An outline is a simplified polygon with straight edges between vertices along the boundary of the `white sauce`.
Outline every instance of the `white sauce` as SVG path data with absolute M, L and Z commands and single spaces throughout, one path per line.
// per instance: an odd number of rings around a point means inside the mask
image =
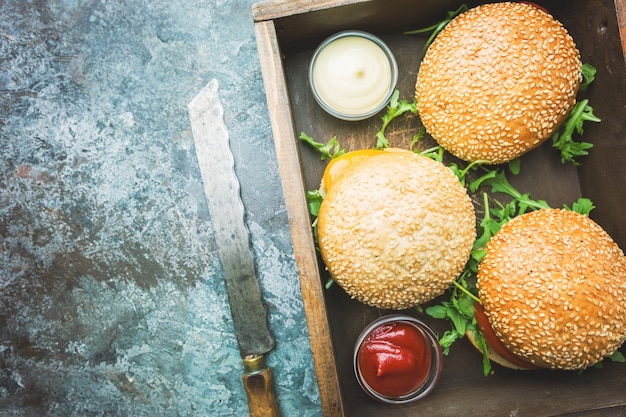
M 371 111 L 378 107 L 386 98 L 391 87 L 392 77 L 392 71 L 389 59 L 381 47 L 371 40 L 357 36 L 348 36 L 332 41 L 318 55 L 313 67 L 313 82 L 319 96 L 328 106 L 341 113 L 349 115 L 360 115 Z

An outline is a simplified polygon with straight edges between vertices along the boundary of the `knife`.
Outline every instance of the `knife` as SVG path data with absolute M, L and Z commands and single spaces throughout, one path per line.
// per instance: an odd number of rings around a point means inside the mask
M 219 254 L 240 354 L 243 360 L 244 370 L 242 378 L 250 410 L 250 417 L 280 417 L 271 370 L 265 363 L 265 355 L 274 348 L 274 340 L 269 329 L 267 311 L 262 299 L 261 289 L 257 278 L 256 267 L 250 241 L 249 231 L 245 223 L 245 210 L 240 194 L 240 186 L 234 168 L 234 160 L 229 143 L 229 135 L 223 119 L 223 108 L 218 92 L 219 87 L 217 79 L 213 79 L 187 104 L 198 161 Z

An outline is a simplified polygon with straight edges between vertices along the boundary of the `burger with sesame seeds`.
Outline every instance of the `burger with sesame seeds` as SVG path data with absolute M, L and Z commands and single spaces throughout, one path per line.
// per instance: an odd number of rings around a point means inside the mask
M 416 97 L 419 114 L 427 131 L 438 143 L 460 159 L 495 164 L 507 162 L 535 148 L 548 139 L 566 119 L 576 101 L 576 97 L 582 78 L 582 65 L 577 47 L 565 28 L 545 10 L 525 2 L 501 2 L 482 5 L 469 10 L 452 19 L 429 47 L 419 69 L 416 85 Z
M 478 293 L 481 303 L 476 305 L 476 319 L 487 341 L 490 359 L 501 365 L 516 369 L 547 368 L 565 370 L 577 370 L 586 368 L 614 354 L 626 340 L 626 256 L 605 230 L 587 216 L 564 209 L 543 209 L 521 215 L 506 223 L 490 240 L 485 249 L 486 253 L 479 266 L 477 277 Z M 468 334 L 470 341 L 476 341 Z
M 368 305 L 385 309 L 402 310 L 427 302 L 442 294 L 457 279 L 468 259 L 476 236 L 474 207 L 465 189 L 451 170 L 441 163 L 407 150 L 388 148 L 354 151 L 332 159 L 325 170 L 320 191 L 324 196 L 317 216 L 317 234 L 320 253 L 331 277 L 352 297 Z

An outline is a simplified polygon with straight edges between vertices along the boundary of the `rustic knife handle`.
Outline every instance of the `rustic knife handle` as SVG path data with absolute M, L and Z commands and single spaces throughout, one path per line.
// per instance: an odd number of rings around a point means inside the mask
M 271 369 L 269 367 L 265 367 L 263 361 L 260 361 L 261 369 L 248 370 L 248 363 L 246 363 L 247 358 L 243 360 L 247 371 L 243 375 L 243 383 L 247 395 L 251 417 L 280 417 L 280 413 L 275 393 Z M 258 357 L 251 359 L 258 361 Z

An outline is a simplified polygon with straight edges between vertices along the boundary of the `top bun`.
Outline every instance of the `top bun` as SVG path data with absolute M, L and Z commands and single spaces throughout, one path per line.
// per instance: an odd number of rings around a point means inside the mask
M 481 5 L 469 10 L 451 21 L 429 47 L 419 70 L 416 86 L 416 96 L 419 114 L 426 129 L 438 143 L 460 159 L 495 164 L 507 162 L 536 147 L 548 139 L 564 120 L 575 103 L 575 99 L 582 77 L 580 55 L 573 40 L 564 27 L 548 13 L 526 3 L 506 2 Z
M 545 209 L 524 214 L 515 218 L 501 228 L 490 240 L 486 247 L 486 254 L 479 267 L 477 278 L 478 293 L 488 321 L 498 337 L 512 353 L 540 367 L 567 370 L 582 369 L 594 364 L 615 352 L 626 339 L 626 259 L 621 249 L 601 227 L 588 217 L 568 210 L 556 209 Z
M 473 205 L 465 189 L 450 169 L 439 162 L 406 150 L 389 149 L 384 151 L 356 151 L 334 159 L 327 169 L 323 182 L 326 193 L 319 211 L 317 227 L 320 252 L 331 276 L 349 295 L 370 306 L 387 309 L 401 310 L 426 302 L 443 293 L 459 275 L 468 259 L 475 237 L 475 217 Z

